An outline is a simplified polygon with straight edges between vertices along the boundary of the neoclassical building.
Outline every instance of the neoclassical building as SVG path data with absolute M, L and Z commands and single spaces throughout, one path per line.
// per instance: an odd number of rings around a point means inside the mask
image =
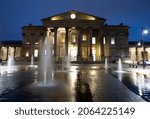
M 37 26 L 30 24 L 27 26 L 23 26 L 22 29 L 22 56 L 25 60 L 29 58 L 33 55 L 37 60 L 40 56 L 40 51 L 43 45 L 42 45 L 46 35 L 47 35 L 47 31 L 49 31 L 49 38 L 51 45 L 52 51 L 56 61 L 58 61 L 62 60 L 65 56 L 69 57 L 71 61 L 101 61 L 106 57 L 110 60 L 114 60 L 117 58 L 123 57 L 127 57 L 128 55 L 128 26 L 122 24 L 122 23 L 118 25 L 108 25 L 105 23 L 106 19 L 99 17 L 80 12 L 72 10 L 71 11 L 48 17 L 41 20 L 42 24 L 41 26 Z
M 79 61 L 88 62 L 103 61 L 105 57 L 106 58 L 108 58 L 110 62 L 119 58 L 124 58 L 129 56 L 128 35 L 128 26 L 121 23 L 118 25 L 107 25 L 106 23 L 106 19 L 85 13 L 80 12 L 72 10 L 67 12 L 41 19 L 42 25 L 39 26 L 30 24 L 22 27 L 22 42 L 20 59 L 23 60 L 30 60 L 33 55 L 35 60 L 39 60 L 41 53 L 41 51 L 45 37 L 48 36 L 49 38 L 50 43 L 49 44 L 52 49 L 52 54 L 56 61 L 62 61 L 67 55 L 71 61 Z

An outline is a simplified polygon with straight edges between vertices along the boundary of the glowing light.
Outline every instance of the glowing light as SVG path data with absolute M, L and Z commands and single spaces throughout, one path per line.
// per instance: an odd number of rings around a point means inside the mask
M 28 45 L 31 43 L 27 42 L 25 43 Z
M 75 15 L 74 13 L 70 15 L 71 20 L 72 19 L 75 19 L 76 17 L 76 13 Z
M 111 38 L 111 44 L 114 45 L 115 43 L 115 38 Z
M 82 40 L 85 41 L 87 40 L 87 36 L 85 34 L 82 36 Z
M 26 55 L 26 57 L 29 57 L 29 52 L 27 50 Z
M 36 42 L 34 43 L 37 45 L 40 43 Z
M 92 37 L 92 44 L 96 44 L 96 38 L 94 37 Z
M 38 49 L 34 50 L 34 57 L 38 57 L 38 50 L 36 50 Z
M 138 42 L 138 46 L 141 46 L 141 42 Z
M 106 40 L 104 36 L 103 39 L 103 44 L 106 44 Z
M 143 34 L 148 34 L 150 32 L 146 29 L 144 29 L 143 32 Z

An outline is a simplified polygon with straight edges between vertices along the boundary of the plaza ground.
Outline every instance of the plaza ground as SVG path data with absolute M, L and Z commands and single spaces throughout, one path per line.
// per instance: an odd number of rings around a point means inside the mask
M 46 84 L 43 83 L 43 79 L 41 76 L 39 67 L 30 67 L 29 65 L 21 66 L 18 65 L 16 68 L 20 70 L 9 72 L 5 72 L 1 73 L 0 80 L 0 101 L 17 101 L 21 102 L 23 101 L 27 102 L 29 101 L 33 101 L 46 102 L 44 101 L 53 102 L 60 102 L 65 101 L 63 102 L 69 101 L 74 102 L 85 102 L 89 101 L 100 102 L 142 102 L 149 101 L 149 72 L 150 70 L 148 66 L 146 69 L 142 69 L 142 65 L 137 68 L 131 68 L 127 65 L 123 65 L 124 72 L 120 73 L 116 72 L 117 68 L 117 64 L 109 64 L 107 68 L 104 67 L 104 64 L 72 64 L 69 68 L 62 71 L 61 64 L 58 64 L 55 72 L 54 73 L 54 79 L 48 79 Z M 1 71 L 4 66 L 1 66 Z M 145 79 L 139 78 L 141 76 Z

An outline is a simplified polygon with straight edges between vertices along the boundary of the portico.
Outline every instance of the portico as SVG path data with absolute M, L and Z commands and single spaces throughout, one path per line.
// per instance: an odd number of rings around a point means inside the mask
M 97 35 L 99 31 L 96 29 L 95 28 L 95 33 L 93 33 L 93 29 L 91 28 L 87 28 L 83 29 L 78 27 L 79 28 L 73 27 L 60 27 L 58 28 L 50 28 L 50 35 L 49 33 L 50 40 L 53 44 L 52 45 L 54 46 L 52 46 L 54 54 L 53 55 L 55 56 L 56 60 L 61 60 L 63 57 L 68 56 L 69 56 L 70 60 L 73 61 L 83 61 L 81 60 L 90 61 L 96 61 L 100 60 L 101 55 L 100 52 L 101 52 L 100 45 L 98 47 L 97 44 L 100 44 L 100 37 L 98 36 Z M 92 42 L 93 40 L 93 44 Z
M 49 40 L 54 40 L 54 55 L 56 59 L 57 60 L 61 60 L 63 57 L 68 56 L 69 56 L 70 60 L 73 61 L 99 61 L 101 58 L 101 51 L 102 53 L 100 46 L 103 37 L 100 34 L 100 27 L 101 29 L 104 25 L 105 19 L 92 16 L 78 12 L 74 11 L 69 11 L 69 12 L 57 15 L 43 19 L 42 18 L 43 26 L 48 28 L 51 30 L 50 37 L 51 39 Z M 94 43 L 91 42 L 93 41 Z

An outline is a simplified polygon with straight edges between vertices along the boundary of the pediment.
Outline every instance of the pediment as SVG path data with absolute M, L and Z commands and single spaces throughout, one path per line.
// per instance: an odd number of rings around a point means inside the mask
M 105 21 L 105 19 L 103 18 L 94 16 L 89 14 L 76 11 L 73 10 L 63 13 L 52 16 L 42 19 L 42 22 L 49 21 L 59 21 L 74 20 L 83 20 L 86 21 L 84 20 L 93 21 L 97 20 L 101 21 Z M 73 18 L 70 17 L 73 16 Z

